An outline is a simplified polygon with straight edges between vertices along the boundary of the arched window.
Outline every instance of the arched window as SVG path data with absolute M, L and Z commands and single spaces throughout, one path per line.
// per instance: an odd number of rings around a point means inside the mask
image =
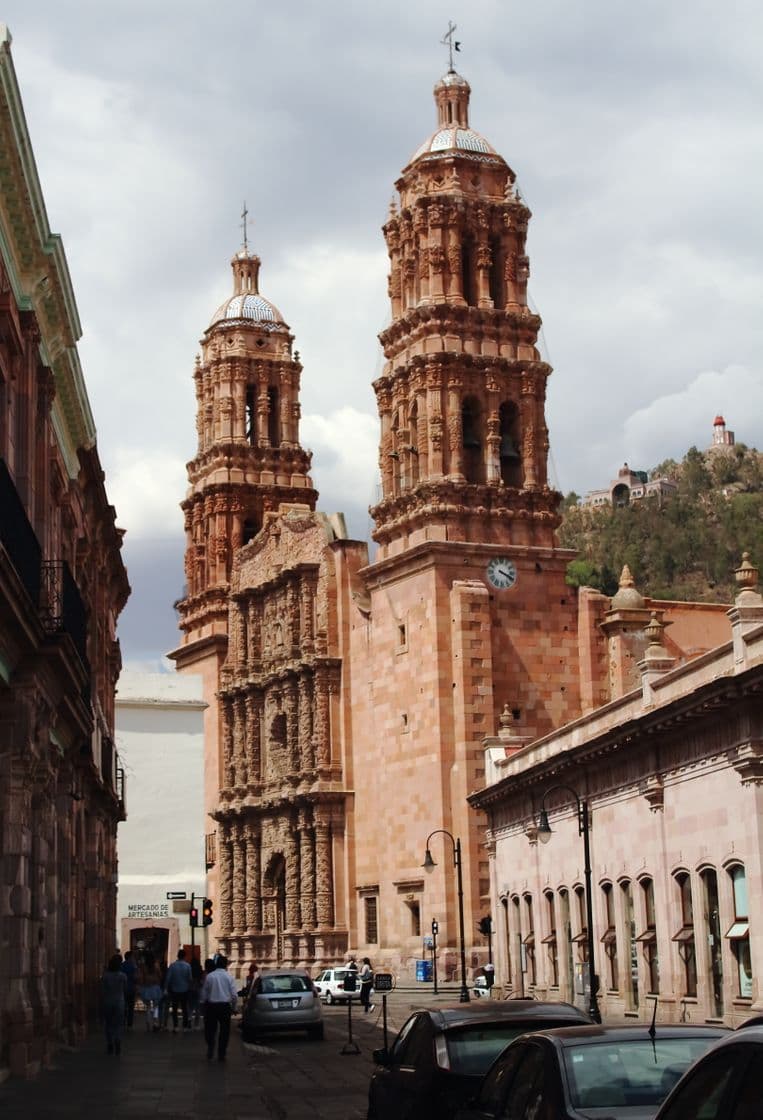
M 688 997 L 696 997 L 697 991 L 697 979 L 693 903 L 690 877 L 688 872 L 681 871 L 675 875 L 675 881 L 679 896 L 681 919 L 681 926 L 671 939 L 677 944 L 678 951 L 683 967 L 683 994 Z
M 552 987 L 559 987 L 558 944 L 556 922 L 556 913 L 553 892 L 547 891 L 544 896 L 546 906 L 548 931 L 542 942 L 547 946 L 550 971 L 550 982 Z
M 477 306 L 476 290 L 475 257 L 473 239 L 466 237 L 462 245 L 462 290 L 464 299 L 469 306 Z
M 537 982 L 536 973 L 535 950 L 535 937 L 533 907 L 533 901 L 530 893 L 523 896 L 525 907 L 525 934 L 522 942 L 525 955 L 526 971 L 528 975 L 530 985 L 535 986 Z
M 619 988 L 618 959 L 613 888 L 612 883 L 604 883 L 601 888 L 603 896 L 605 921 L 605 931 L 601 939 L 604 946 L 608 961 L 608 969 L 609 989 L 616 992 Z
M 484 468 L 482 416 L 478 400 L 474 397 L 469 396 L 464 399 L 462 406 L 463 472 L 467 482 L 476 483 L 484 482 Z
M 501 479 L 505 485 L 513 487 L 521 487 L 523 483 L 523 473 L 520 449 L 520 435 L 519 412 L 515 402 L 502 402 L 499 411 L 499 428 L 500 440 L 499 451 Z
M 247 385 L 245 397 L 245 433 L 247 441 L 252 447 L 257 443 L 256 421 L 256 387 L 252 385 Z
M 656 932 L 654 885 L 652 878 L 642 878 L 640 882 L 643 907 L 643 925 L 642 932 L 636 937 L 636 941 L 642 945 L 647 971 L 648 984 L 647 989 L 650 994 L 659 994 L 659 965 Z
M 259 530 L 256 521 L 252 518 L 248 518 L 243 522 L 242 533 L 242 544 L 246 544 L 254 538 Z
M 506 950 L 505 955 L 505 973 L 504 977 L 507 988 L 511 990 L 513 972 L 511 950 L 511 940 L 512 930 L 511 926 L 512 918 L 509 907 L 509 900 L 507 896 L 502 896 L 501 903 L 503 912 Z
M 570 898 L 569 892 L 564 888 L 560 888 L 558 895 L 558 920 L 560 945 L 563 955 L 564 967 L 562 979 L 566 988 L 564 997 L 570 1001 L 574 1001 L 574 969 Z
M 268 392 L 268 436 L 271 447 L 279 447 L 281 442 L 280 427 L 279 398 L 279 390 L 275 387 L 269 387 Z
M 630 1008 L 634 1010 L 639 1007 L 638 960 L 636 942 L 636 935 L 634 905 L 632 883 L 627 880 L 620 883 L 623 921 L 624 940 L 623 953 L 630 975 L 630 984 L 625 987 Z
M 410 484 L 415 485 L 419 478 L 419 461 L 418 438 L 418 403 L 414 401 L 409 412 L 408 428 L 409 442 Z
M 713 1000 L 713 1015 L 720 1019 L 724 1013 L 723 980 L 723 959 L 717 874 L 714 868 L 706 868 L 701 873 L 706 938 L 708 947 L 708 984 Z
M 725 936 L 730 941 L 736 962 L 739 994 L 741 998 L 752 998 L 752 973 L 749 934 L 749 919 L 748 896 L 745 870 L 742 865 L 734 865 L 728 871 L 732 886 L 734 913 L 734 922 Z

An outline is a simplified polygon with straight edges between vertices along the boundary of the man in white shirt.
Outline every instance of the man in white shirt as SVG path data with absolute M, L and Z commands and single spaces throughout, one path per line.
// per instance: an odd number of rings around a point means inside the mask
M 231 1016 L 236 1007 L 237 999 L 237 985 L 227 971 L 228 962 L 226 957 L 219 955 L 215 969 L 207 974 L 200 993 L 200 1003 L 203 1008 L 205 1036 L 207 1047 L 207 1057 L 209 1061 L 214 1057 L 215 1041 L 219 1029 L 219 1036 L 217 1040 L 218 1061 L 225 1061 L 230 1031 Z

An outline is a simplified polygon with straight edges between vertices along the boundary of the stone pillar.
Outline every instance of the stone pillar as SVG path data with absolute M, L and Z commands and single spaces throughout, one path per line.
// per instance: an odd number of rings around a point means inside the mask
M 461 235 L 458 226 L 450 223 L 448 230 L 448 240 L 447 253 L 449 273 L 448 284 L 448 294 L 452 302 L 458 305 L 465 305 L 465 300 L 463 290 L 462 267 L 462 254 Z
M 292 680 L 286 686 L 284 690 L 284 708 L 286 719 L 286 747 L 288 754 L 288 769 L 290 774 L 295 775 L 299 774 L 300 768 L 298 701 L 298 689 L 296 681 Z
M 298 839 L 296 833 L 295 822 L 290 822 L 285 850 L 286 925 L 287 929 L 296 930 L 301 926 L 300 900 L 301 886 Z
M 329 686 L 327 669 L 321 666 L 316 669 L 315 678 L 315 715 L 314 734 L 316 762 L 318 768 L 328 768 L 330 764 L 330 730 L 329 707 Z
M 333 926 L 333 883 L 332 879 L 330 821 L 321 815 L 315 821 L 316 888 L 317 902 L 317 919 L 319 927 L 325 928 Z
M 311 930 L 315 929 L 317 920 L 316 901 L 316 868 L 315 841 L 310 814 L 305 810 L 300 810 L 299 821 L 300 855 L 302 902 L 302 923 L 305 928 Z
M 245 922 L 247 935 L 251 935 L 261 927 L 261 897 L 262 889 L 260 880 L 259 851 L 259 837 L 249 827 L 246 834 L 246 881 L 245 904 Z
M 261 779 L 261 734 L 259 705 L 256 696 L 249 692 L 245 698 L 246 720 L 247 732 L 245 746 L 247 766 L 247 785 L 257 784 Z
M 231 934 L 240 935 L 246 927 L 245 905 L 246 889 L 246 843 L 243 825 L 237 824 L 232 833 L 232 923 Z
M 493 301 L 490 295 L 489 275 L 492 262 L 492 255 L 490 247 L 487 242 L 480 242 L 476 247 L 475 258 L 477 277 L 477 294 L 478 308 L 493 308 Z
M 303 673 L 299 678 L 298 719 L 298 731 L 301 771 L 312 771 L 315 766 L 315 753 L 313 739 L 313 720 L 311 679 Z
M 220 902 L 220 937 L 228 937 L 232 934 L 233 912 L 232 882 L 234 871 L 230 824 L 226 821 L 219 822 L 218 829 L 219 894 Z
M 449 454 L 448 475 L 463 480 L 463 433 L 461 387 L 460 377 L 454 372 L 448 378 L 448 446 Z
M 428 478 L 441 478 L 443 474 L 443 427 L 442 404 L 442 372 L 439 364 L 431 362 L 426 365 L 426 381 L 427 399 L 426 410 L 428 426 L 427 452 Z
M 244 697 L 236 693 L 232 698 L 233 716 L 233 761 L 232 772 L 234 776 L 232 784 L 236 789 L 246 784 L 246 757 L 245 746 L 246 724 L 246 715 Z

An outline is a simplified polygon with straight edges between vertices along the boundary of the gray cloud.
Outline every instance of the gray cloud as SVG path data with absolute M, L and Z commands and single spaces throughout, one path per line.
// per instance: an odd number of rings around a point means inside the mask
M 227 260 L 239 245 L 238 212 L 245 197 L 255 221 L 249 238 L 263 259 L 262 287 L 291 325 L 305 365 L 302 402 L 322 508 L 351 510 L 354 534 L 367 532 L 365 507 L 375 494 L 375 403 L 370 384 L 381 368 L 376 334 L 388 317 L 382 225 L 396 176 L 435 123 L 431 87 L 445 66 L 442 5 L 386 0 L 371 6 L 293 0 L 282 5 L 126 0 L 7 0 L 4 13 L 14 37 L 14 56 L 51 223 L 64 237 L 85 333 L 80 347 L 110 493 L 128 533 L 126 552 L 135 593 L 120 628 L 126 657 L 147 658 L 173 644 L 171 604 L 182 583 L 182 472 L 195 447 L 192 371 L 199 336 L 230 286 Z M 512 10 L 496 0 L 476 0 L 457 20 L 463 47 L 457 63 L 472 85 L 472 121 L 511 163 L 534 215 L 529 239 L 533 299 L 544 320 L 544 345 L 555 370 L 549 385 L 548 412 L 557 485 L 581 491 L 606 482 L 624 459 L 641 468 L 710 440 L 712 417 L 721 410 L 741 441 L 761 445 L 763 409 L 749 407 L 763 385 L 761 305 L 763 294 L 763 164 L 758 121 L 763 82 L 758 57 L 763 15 L 758 4 L 595 0 L 577 6 L 546 0 Z M 349 444 L 346 409 L 356 410 Z

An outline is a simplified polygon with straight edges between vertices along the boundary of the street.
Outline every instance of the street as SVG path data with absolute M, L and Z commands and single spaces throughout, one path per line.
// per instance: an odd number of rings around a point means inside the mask
M 373 1012 L 367 1016 L 353 1005 L 353 1036 L 362 1051 L 358 1055 L 340 1053 L 347 1040 L 347 1009 L 343 1005 L 324 1008 L 325 1038 L 322 1042 L 308 1042 L 303 1033 L 269 1038 L 266 1045 L 243 1045 L 235 1019 L 226 1063 L 207 1062 L 203 1032 L 147 1034 L 138 1015 L 134 1031 L 126 1033 L 120 1058 L 107 1055 L 102 1035 L 94 1030 L 79 1051 L 60 1050 L 55 1056 L 53 1068 L 42 1072 L 35 1080 L 10 1079 L 0 1085 L 0 1115 L 6 1120 L 82 1117 L 86 1120 L 161 1117 L 165 1120 L 335 1120 L 360 1120 L 366 1116 L 368 1083 L 373 1066 L 372 1050 L 383 1045 L 382 1004 L 378 998 Z M 412 1009 L 435 1001 L 429 990 L 392 992 L 387 1002 L 390 1042 Z M 458 1002 L 457 989 L 440 997 L 436 1002 Z

